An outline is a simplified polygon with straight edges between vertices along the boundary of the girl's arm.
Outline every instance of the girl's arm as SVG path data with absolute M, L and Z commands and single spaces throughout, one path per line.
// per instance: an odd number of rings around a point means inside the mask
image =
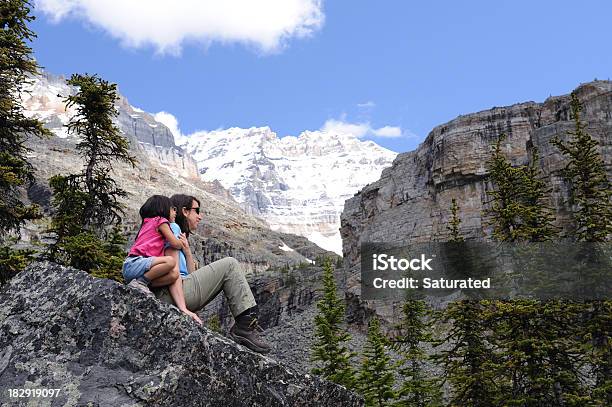
M 189 243 L 185 235 L 186 234 L 181 234 L 181 238 L 180 239 L 183 244 L 184 248 L 183 249 L 183 253 L 185 257 L 187 268 L 188 273 L 192 273 L 195 269 L 195 264 L 193 260 L 193 256 L 191 251 L 190 248 Z
M 168 223 L 164 223 L 159 225 L 158 229 L 164 238 L 168 243 L 170 247 L 180 250 L 184 249 L 183 248 L 183 243 L 178 239 L 174 235 Z

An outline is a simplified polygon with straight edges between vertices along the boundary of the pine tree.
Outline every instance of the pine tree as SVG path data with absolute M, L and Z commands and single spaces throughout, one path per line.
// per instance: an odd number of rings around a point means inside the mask
M 569 182 L 571 189 L 571 199 L 576 208 L 575 214 L 576 228 L 575 235 L 578 241 L 601 242 L 608 240 L 612 231 L 612 192 L 603 161 L 597 149 L 598 143 L 586 132 L 586 125 L 582 123 L 581 118 L 582 106 L 576 94 L 571 93 L 571 110 L 575 125 L 574 130 L 567 133 L 572 138 L 567 142 L 563 142 L 557 137 L 551 140 L 552 144 L 556 146 L 569 160 L 562 173 Z
M 451 405 L 485 406 L 494 404 L 499 398 L 499 390 L 493 380 L 494 355 L 487 340 L 485 329 L 485 308 L 477 301 L 461 300 L 450 304 L 435 317 L 438 323 L 451 324 L 451 328 L 444 339 L 438 341 L 437 346 L 448 344 L 450 348 L 439 352 L 431 358 L 444 367 L 444 380 L 450 383 L 453 390 L 450 401 Z M 461 270 L 463 266 L 469 269 L 470 256 L 465 257 L 465 250 L 469 249 L 465 245 L 463 236 L 459 232 L 460 219 L 458 215 L 459 207 L 454 198 L 451 205 L 451 218 L 447 227 L 451 234 L 449 242 L 445 245 L 446 256 L 457 269 Z M 500 138 L 490 165 L 494 174 L 512 174 L 512 168 L 501 154 L 500 145 Z M 503 187 L 494 192 L 495 199 L 494 208 L 504 208 L 511 203 L 510 182 L 505 180 Z M 411 404 L 414 405 L 435 405 L 439 400 L 440 394 L 436 392 L 437 381 L 431 380 L 427 382 L 434 397 L 431 404 Z M 496 227 L 494 234 L 500 235 L 512 230 L 513 218 L 509 215 L 505 227 Z
M 129 153 L 129 143 L 112 121 L 117 114 L 113 104 L 117 98 L 116 84 L 111 84 L 95 76 L 74 74 L 67 83 L 78 88 L 77 94 L 66 97 L 67 107 L 76 107 L 77 113 L 71 119 L 67 126 L 70 134 L 76 133 L 81 139 L 76 148 L 85 161 L 85 167 L 80 174 L 56 175 L 50 179 L 50 185 L 53 190 L 53 205 L 55 209 L 50 230 L 55 238 L 55 243 L 49 246 L 49 255 L 53 260 L 85 270 L 96 276 L 122 280 L 120 269 L 125 254 L 122 246 L 126 243 L 118 231 L 123 214 L 123 206 L 118 200 L 128 194 L 117 186 L 111 174 L 113 162 L 123 162 L 135 166 L 136 160 Z M 109 231 L 111 225 L 116 227 Z
M 501 144 L 506 135 L 501 135 L 497 142 L 492 157 L 488 161 L 489 177 L 494 187 L 488 194 L 491 198 L 491 208 L 484 212 L 492 216 L 493 230 L 493 236 L 496 241 L 507 242 L 527 241 L 532 242 L 550 240 L 556 233 L 553 225 L 554 217 L 548 201 L 546 184 L 539 174 L 538 166 L 539 158 L 537 150 L 533 147 L 530 165 L 524 165 L 513 167 L 501 150 Z
M 317 367 L 313 368 L 312 372 L 336 383 L 343 385 L 348 388 L 355 388 L 355 373 L 351 365 L 351 359 L 356 355 L 348 349 L 346 344 L 350 339 L 350 335 L 341 326 L 344 320 L 345 307 L 342 299 L 338 297 L 336 284 L 333 273 L 333 269 L 330 259 L 325 259 L 323 266 L 323 298 L 317 303 L 318 313 L 315 317 L 315 334 L 317 339 L 312 351 L 312 360 L 319 363 Z
M 521 185 L 522 185 L 521 197 L 523 205 L 521 214 L 523 222 L 523 232 L 519 235 L 522 240 L 532 242 L 540 242 L 549 241 L 556 237 L 557 231 L 553 224 L 555 220 L 554 212 L 551 205 L 549 196 L 550 190 L 542 176 L 539 169 L 540 156 L 536 147 L 532 147 L 531 159 L 529 165 L 523 166 L 522 169 Z
M 390 405 L 390 401 L 394 398 L 393 386 L 394 384 L 394 375 L 390 357 L 387 352 L 387 340 L 380 330 L 380 324 L 378 319 L 375 317 L 369 321 L 368 330 L 367 341 L 363 351 L 363 359 L 360 371 L 357 378 L 358 386 L 359 391 L 364 395 L 366 406 L 373 406 L 380 407 Z
M 498 381 L 506 384 L 504 392 L 510 406 L 582 406 L 590 400 L 581 380 L 579 342 L 575 339 L 577 334 L 576 323 L 581 307 L 576 304 L 554 300 L 543 302 L 527 299 L 508 301 L 495 301 L 492 313 L 492 344 L 499 350 Z
M 26 267 L 33 259 L 34 252 L 31 250 L 14 250 L 5 246 L 0 246 L 0 287 L 6 283 L 15 275 Z
M 580 405 L 588 401 L 581 380 L 577 338 L 575 328 L 580 307 L 570 302 L 553 301 L 541 302 L 534 300 L 516 300 L 512 301 L 496 301 L 491 308 L 490 342 L 499 352 L 498 358 L 492 367 L 504 398 L 508 399 L 508 405 L 525 406 L 558 405 Z M 554 219 L 547 196 L 549 191 L 538 170 L 539 155 L 536 149 L 532 150 L 530 165 L 512 167 L 500 150 L 501 137 L 497 144 L 492 158 L 489 162 L 490 174 L 494 189 L 490 194 L 493 198 L 490 212 L 494 223 L 494 238 L 499 241 L 514 242 L 544 242 L 552 240 L 557 234 L 552 224 Z M 516 258 L 523 259 L 518 270 L 531 280 L 535 291 L 546 290 L 549 276 L 544 270 L 537 246 L 523 245 L 516 249 L 521 252 Z
M 36 18 L 30 15 L 29 0 L 4 0 L 0 5 L 0 174 L 0 237 L 10 230 L 17 230 L 25 220 L 37 218 L 40 214 L 37 207 L 24 204 L 20 198 L 20 187 L 32 182 L 34 177 L 34 171 L 26 156 L 29 150 L 25 145 L 26 137 L 31 135 L 43 137 L 50 134 L 40 121 L 24 116 L 20 95 L 29 82 L 28 78 L 38 73 L 39 66 L 33 58 L 31 49 L 26 43 L 32 41 L 36 36 L 26 25 Z
M 423 300 L 412 298 L 407 298 L 402 307 L 402 319 L 397 327 L 397 334 L 392 343 L 392 347 L 399 352 L 402 356 L 399 372 L 403 378 L 399 389 L 396 394 L 396 401 L 393 406 L 418 407 L 424 407 L 441 405 L 441 394 L 439 381 L 428 376 L 425 370 L 425 365 L 429 358 L 422 347 L 424 343 L 432 342 L 431 331 L 431 323 L 426 320 L 431 314 Z
M 598 143 L 586 130 L 586 125 L 581 121 L 582 106 L 576 93 L 572 92 L 570 105 L 575 129 L 566 133 L 571 139 L 565 143 L 557 136 L 550 141 L 569 159 L 561 173 L 570 184 L 570 201 L 573 205 L 575 225 L 573 236 L 575 240 L 587 242 L 609 242 L 612 232 L 612 192 L 603 161 L 598 151 Z M 594 405 L 612 405 L 612 329 L 610 313 L 611 308 L 610 301 L 602 301 L 585 302 L 583 309 L 586 315 L 586 320 L 582 334 L 584 339 L 595 379 L 595 384 L 592 394 Z M 591 246 L 586 255 L 591 258 L 603 255 L 606 259 L 610 258 L 603 247 Z
M 121 225 L 114 225 L 107 238 L 102 245 L 105 256 L 100 262 L 98 267 L 94 269 L 91 274 L 95 277 L 112 279 L 116 281 L 123 282 L 123 276 L 121 271 L 126 254 L 125 248 L 127 244 L 127 240 L 120 226 Z
M 82 138 L 76 147 L 78 151 L 85 160 L 85 168 L 79 179 L 90 198 L 88 205 L 84 209 L 85 226 L 101 228 L 108 224 L 116 224 L 120 222 L 123 214 L 123 205 L 118 202 L 119 198 L 127 196 L 126 192 L 119 188 L 110 174 L 113 162 L 123 162 L 135 167 L 136 161 L 129 151 L 129 142 L 112 121 L 118 114 L 114 106 L 117 96 L 116 84 L 112 84 L 96 76 L 74 74 L 67 83 L 80 89 L 77 93 L 66 98 L 66 108 L 76 107 L 77 114 L 73 116 L 67 126 L 69 134 L 77 134 Z
M 452 324 L 449 331 L 439 344 L 447 344 L 450 348 L 446 350 L 441 350 L 433 358 L 444 367 L 444 380 L 450 383 L 453 391 L 450 398 L 450 405 L 464 406 L 483 407 L 498 405 L 502 397 L 500 390 L 501 383 L 496 380 L 496 358 L 487 338 L 488 314 L 484 305 L 475 301 L 462 300 L 451 303 L 438 317 L 438 322 L 445 324 Z
M 449 241 L 454 242 L 463 242 L 464 240 L 463 236 L 461 236 L 460 232 L 460 228 L 461 220 L 458 215 L 459 207 L 454 197 L 451 204 L 451 218 L 447 227 L 451 235 Z
M 592 405 L 597 406 L 608 406 L 612 405 L 612 301 L 608 300 L 601 300 L 588 303 L 582 308 L 585 312 L 584 322 L 581 327 L 585 346 L 584 350 L 588 357 L 588 361 L 591 367 L 591 372 L 595 382 L 591 392 Z
M 26 0 L 3 0 L 0 4 L 0 244 L 4 241 L 8 233 L 17 231 L 25 221 L 41 217 L 38 206 L 25 204 L 21 198 L 22 188 L 30 184 L 34 178 L 34 169 L 27 159 L 28 149 L 25 144 L 27 137 L 32 136 L 44 137 L 50 135 L 49 130 L 45 129 L 40 121 L 24 116 L 21 104 L 21 94 L 29 83 L 29 77 L 38 74 L 39 67 L 32 56 L 32 51 L 28 44 L 37 36 L 26 26 L 36 18 L 30 14 L 30 3 Z M 23 268 L 32 260 L 32 251 L 13 250 L 6 246 L 0 246 L 0 286 Z

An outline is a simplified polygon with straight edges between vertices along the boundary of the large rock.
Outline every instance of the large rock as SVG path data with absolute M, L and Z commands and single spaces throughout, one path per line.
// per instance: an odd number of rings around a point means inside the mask
M 361 399 L 339 386 L 312 376 L 299 374 L 273 360 L 254 353 L 196 324 L 174 308 L 113 281 L 93 278 L 83 272 L 44 262 L 34 264 L 14 278 L 0 293 L 0 373 L 0 405 L 28 405 L 28 399 L 9 399 L 6 388 L 49 388 L 60 389 L 59 397 L 33 400 L 54 406 L 81 405 L 106 406 L 216 406 L 220 405 L 237 406 L 355 406 L 363 404 Z

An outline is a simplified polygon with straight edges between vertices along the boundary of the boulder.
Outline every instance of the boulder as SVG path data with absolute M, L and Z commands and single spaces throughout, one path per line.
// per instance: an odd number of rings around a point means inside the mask
M 271 359 L 255 353 L 197 324 L 175 308 L 111 280 L 93 278 L 84 272 L 47 262 L 37 262 L 13 278 L 0 292 L 0 405 L 24 405 L 41 404 L 53 406 L 84 405 L 101 406 L 358 406 L 363 404 L 362 399 L 340 386 L 311 375 L 299 374 Z M 59 396 L 50 398 L 10 398 L 7 389 L 59 389 Z

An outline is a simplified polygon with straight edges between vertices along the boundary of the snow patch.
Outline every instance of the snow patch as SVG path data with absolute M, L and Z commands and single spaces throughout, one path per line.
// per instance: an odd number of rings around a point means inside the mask
M 288 246 L 287 246 L 285 242 L 282 242 L 283 245 L 278 247 L 280 248 L 280 249 L 286 252 L 294 251 L 294 249 L 293 249 Z

